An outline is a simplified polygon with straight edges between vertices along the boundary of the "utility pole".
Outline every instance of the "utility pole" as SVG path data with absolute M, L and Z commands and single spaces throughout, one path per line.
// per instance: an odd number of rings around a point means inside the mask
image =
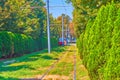
M 66 26 L 67 24 L 66 29 L 66 34 L 67 46 L 69 43 L 69 36 L 68 38 L 69 32 L 69 19 L 71 18 L 67 17 L 67 22 Z
M 49 14 L 49 0 L 47 0 L 47 29 L 48 41 L 48 53 L 50 53 L 50 48 L 51 50 L 50 45 L 50 27 Z
M 64 14 L 62 14 L 62 44 L 64 47 Z
M 68 38 L 67 33 L 68 35 L 68 23 L 66 26 L 66 40 Z

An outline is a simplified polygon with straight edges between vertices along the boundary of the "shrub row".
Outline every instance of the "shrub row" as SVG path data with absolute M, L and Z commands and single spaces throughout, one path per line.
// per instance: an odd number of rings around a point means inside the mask
M 33 39 L 32 37 L 24 35 L 25 34 L 18 34 L 10 32 L 2 31 L 0 33 L 0 58 L 3 57 L 9 57 L 7 56 L 12 57 L 14 55 L 21 55 L 25 53 L 28 53 L 36 51 L 47 48 L 47 38 L 45 38 Z M 56 38 L 52 38 L 51 41 L 52 42 L 51 45 L 53 46 L 57 46 L 57 40 Z
M 91 80 L 119 80 L 120 78 L 120 9 L 117 9 L 114 3 L 110 4 L 109 4 L 106 6 L 101 7 L 95 20 L 93 21 L 90 20 L 87 25 L 86 28 L 85 32 L 82 34 L 81 35 L 77 42 L 78 48 L 79 48 L 79 52 L 81 56 L 82 59 L 83 57 L 83 62 L 88 70 L 89 74 L 90 74 Z

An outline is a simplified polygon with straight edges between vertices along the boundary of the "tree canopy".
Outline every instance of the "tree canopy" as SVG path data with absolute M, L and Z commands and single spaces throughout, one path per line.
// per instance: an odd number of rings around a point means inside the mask
M 97 15 L 99 8 L 103 5 L 105 5 L 109 3 L 110 2 L 112 1 L 110 0 L 66 0 L 67 3 L 70 3 L 71 2 L 74 7 L 73 16 L 74 17 L 73 20 L 75 28 L 75 30 L 77 37 L 79 37 L 81 33 L 85 30 L 85 28 L 89 19 L 95 19 L 95 18 Z M 119 3 L 119 0 L 114 0 L 117 6 L 118 5 L 119 7 L 119 4 L 116 3 Z
M 24 0 L 4 0 L 0 1 L 0 30 L 3 31 L 9 31 L 13 32 L 26 34 L 29 35 L 36 37 L 37 37 L 43 33 L 42 27 L 46 25 L 44 25 L 46 18 L 46 11 L 44 7 L 45 3 L 41 0 L 35 0 L 31 1 L 27 0 L 28 1 Z M 33 8 L 36 6 L 40 6 L 40 8 Z

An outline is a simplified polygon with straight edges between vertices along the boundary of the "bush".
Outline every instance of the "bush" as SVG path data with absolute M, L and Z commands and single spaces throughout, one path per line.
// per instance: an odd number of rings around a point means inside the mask
M 85 33 L 83 33 L 77 42 L 79 50 L 80 53 L 82 58 L 83 58 L 83 62 L 88 70 L 91 78 L 93 80 L 116 80 L 120 79 L 120 45 L 119 46 L 120 42 L 120 9 L 117 9 L 114 4 L 114 3 L 110 4 L 106 5 L 108 6 L 102 6 L 98 13 L 98 14 L 95 20 L 94 21 L 89 21 L 85 31 Z
M 47 38 L 43 37 L 44 38 L 33 39 L 32 37 L 24 35 L 25 34 L 18 34 L 10 32 L 5 31 L 1 31 L 0 34 L 0 58 L 3 57 L 12 57 L 14 55 L 21 55 L 25 53 L 29 53 L 35 51 L 39 51 L 39 50 L 47 48 Z M 55 38 L 51 38 L 51 45 L 53 46 L 57 46 L 57 39 Z
M 12 53 L 12 45 L 13 47 L 12 37 L 10 36 L 12 36 L 10 32 L 5 33 L 7 32 L 0 32 L 0 38 L 1 48 L 0 46 L 1 50 L 0 48 L 1 52 L 0 50 L 1 56 L 5 56 L 10 54 L 8 53 Z

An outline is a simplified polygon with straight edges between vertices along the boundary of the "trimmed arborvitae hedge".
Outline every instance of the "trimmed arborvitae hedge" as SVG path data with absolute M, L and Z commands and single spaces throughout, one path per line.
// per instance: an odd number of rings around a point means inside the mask
M 77 41 L 77 45 L 79 49 L 79 52 L 81 56 L 82 59 L 83 57 L 83 62 L 88 70 L 89 74 L 90 74 L 91 80 L 119 80 L 120 78 L 120 9 L 116 8 L 115 4 L 113 3 L 111 4 L 106 5 L 108 6 L 102 6 L 98 13 L 98 14 L 95 20 L 93 21 L 89 21 L 85 31 Z
M 7 56 L 12 57 L 14 55 L 21 55 L 25 53 L 31 53 L 29 52 L 39 51 L 39 50 L 47 48 L 47 38 L 45 38 L 33 39 L 32 37 L 24 35 L 25 34 L 18 34 L 10 32 L 2 31 L 0 33 L 0 58 L 3 57 L 9 57 Z M 58 42 L 57 44 L 57 40 L 56 38 L 52 38 L 51 41 L 52 48 L 53 46 L 57 46 Z

